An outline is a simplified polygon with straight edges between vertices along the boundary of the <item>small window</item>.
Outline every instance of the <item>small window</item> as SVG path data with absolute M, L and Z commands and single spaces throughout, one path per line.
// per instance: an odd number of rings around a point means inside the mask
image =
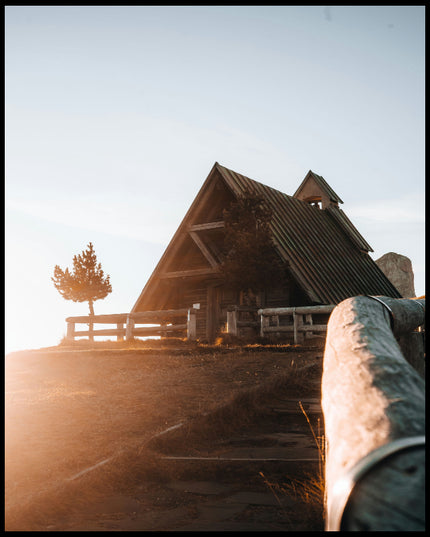
M 319 209 L 323 208 L 322 207 L 322 201 L 320 196 L 311 196 L 313 197 L 309 197 L 304 200 L 306 202 L 310 205 Z

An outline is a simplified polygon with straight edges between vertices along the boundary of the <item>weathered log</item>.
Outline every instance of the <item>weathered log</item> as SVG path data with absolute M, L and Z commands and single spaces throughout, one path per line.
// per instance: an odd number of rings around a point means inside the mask
M 113 329 L 103 329 L 88 331 L 90 330 L 82 331 L 75 331 L 73 336 L 78 337 L 89 336 L 89 334 L 93 336 L 124 336 L 126 331 L 125 330 L 125 329 L 111 328 Z
M 408 334 L 403 334 L 397 337 L 398 343 L 405 358 L 420 375 L 423 378 L 425 378 L 424 332 L 415 331 Z
M 393 334 L 398 335 L 411 332 L 424 323 L 425 317 L 425 299 L 395 299 L 390 297 L 380 296 L 371 297 L 381 302 L 390 310 Z
M 228 309 L 227 312 L 227 333 L 231 335 L 236 336 L 238 335 L 238 327 L 237 323 L 238 319 L 238 313 L 236 309 Z
M 324 314 L 331 313 L 335 307 L 334 305 L 317 305 L 313 306 L 307 306 L 289 307 L 271 308 L 267 308 L 259 309 L 258 312 L 259 315 L 269 316 L 284 315 L 293 315 L 293 313 L 302 315 L 313 314 Z
M 128 316 L 126 322 L 126 341 L 131 341 L 133 338 L 134 320 L 130 317 L 132 316 Z
M 322 406 L 324 415 L 326 442 L 326 530 L 423 530 L 425 517 L 424 508 L 424 450 L 425 412 L 424 381 L 405 359 L 391 329 L 393 313 L 395 329 L 401 332 L 413 329 L 413 324 L 423 324 L 423 316 L 416 315 L 417 309 L 402 299 L 389 301 L 389 308 L 374 298 L 360 296 L 345 300 L 335 308 L 329 320 L 324 357 L 322 384 Z M 413 310 L 413 321 L 406 313 Z
M 190 225 L 189 227 L 189 231 L 202 231 L 215 229 L 224 228 L 225 226 L 224 221 L 215 221 L 213 222 L 209 222 L 207 223 Z
M 413 331 L 422 326 L 425 320 L 425 299 L 394 299 L 390 297 L 380 296 L 373 296 L 372 298 L 382 303 L 390 315 L 392 329 L 404 357 L 424 379 L 425 373 L 424 342 L 423 332 Z
M 156 326 L 134 327 L 133 331 L 133 335 L 141 335 L 145 336 L 154 335 L 161 335 L 175 332 L 184 331 L 187 329 L 187 324 L 177 324 L 179 325 Z
M 228 306 L 227 307 L 227 311 L 247 312 L 255 312 L 256 310 L 257 309 L 253 306 L 245 305 L 230 305 Z
M 290 325 L 268 326 L 264 327 L 264 333 L 288 332 L 294 332 L 294 325 Z M 300 325 L 299 330 L 301 332 L 327 332 L 327 325 Z
M 255 328 L 259 326 L 259 322 L 258 321 L 246 320 L 240 320 L 236 322 L 237 328 Z
M 95 324 L 108 324 L 125 323 L 128 315 L 130 315 L 126 313 L 121 314 L 108 314 L 89 316 L 80 316 L 70 317 L 66 318 L 66 322 L 69 322 L 81 324 L 87 324 L 91 322 Z
M 75 323 L 70 321 L 67 321 L 67 333 L 66 338 L 73 341 L 75 336 Z
M 147 322 L 149 323 L 159 321 L 169 321 L 174 318 L 181 317 L 187 318 L 189 309 L 181 308 L 183 309 L 171 310 L 164 310 L 150 311 L 130 313 L 129 316 L 137 323 L 142 323 Z
M 187 339 L 191 341 L 192 341 L 196 340 L 197 336 L 197 323 L 196 310 L 192 309 L 190 309 L 189 311 L 188 309 L 187 328 Z
M 123 323 L 117 323 L 117 341 L 123 341 L 124 339 L 125 332 L 124 325 Z
M 303 344 L 304 340 L 304 335 L 301 329 L 303 325 L 303 315 L 299 314 L 297 314 L 295 310 L 293 313 L 293 323 L 294 343 L 297 344 Z
M 189 230 L 189 234 L 202 253 L 209 263 L 213 268 L 217 267 L 219 264 L 213 256 L 209 249 L 207 248 L 205 244 L 197 233 Z
M 219 274 L 219 269 L 215 268 L 203 268 L 199 269 L 192 269 L 179 271 L 167 272 L 162 273 L 160 276 L 161 279 L 179 278 L 192 277 L 201 276 L 214 275 Z
M 270 326 L 270 320 L 268 316 L 260 315 L 260 336 L 263 337 L 264 337 L 267 330 Z
M 122 341 L 125 335 L 126 340 L 131 340 L 136 335 L 165 335 L 186 330 L 188 339 L 195 339 L 196 325 L 195 315 L 197 311 L 193 308 L 188 309 L 166 310 L 149 311 L 126 314 L 111 314 L 87 316 L 71 317 L 67 317 L 67 339 L 72 340 L 76 337 L 88 336 L 91 342 L 95 336 L 106 336 L 108 335 L 117 336 L 117 340 Z M 110 329 L 94 330 L 94 324 L 117 324 L 117 329 Z M 75 331 L 75 323 L 85 324 L 89 324 L 89 330 L 85 331 Z M 179 319 L 182 318 L 188 322 L 174 325 L 168 324 L 174 319 Z M 141 327 L 135 328 L 135 324 L 154 324 L 163 326 L 147 327 Z M 126 322 L 126 328 L 122 327 Z

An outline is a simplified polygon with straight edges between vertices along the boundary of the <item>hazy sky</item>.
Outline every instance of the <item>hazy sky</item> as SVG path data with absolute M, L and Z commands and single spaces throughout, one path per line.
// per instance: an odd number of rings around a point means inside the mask
M 129 312 L 215 161 L 292 196 L 309 169 L 323 176 L 344 202 L 342 208 L 374 249 L 373 260 L 390 251 L 408 256 L 413 263 L 416 295 L 424 294 L 424 74 L 425 6 L 6 6 L 5 10 L 6 290 L 6 351 L 56 345 L 65 333 L 67 315 L 87 315 L 88 305 L 63 300 L 50 281 L 55 264 L 71 267 L 73 255 L 81 252 L 91 240 L 99 260 L 111 278 L 113 293 L 95 304 L 95 313 Z

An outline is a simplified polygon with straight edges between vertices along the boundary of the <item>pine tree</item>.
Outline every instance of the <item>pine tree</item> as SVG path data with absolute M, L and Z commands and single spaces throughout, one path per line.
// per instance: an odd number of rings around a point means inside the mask
M 68 268 L 63 271 L 57 264 L 54 269 L 54 277 L 50 279 L 53 281 L 55 287 L 63 297 L 64 299 L 76 302 L 88 302 L 89 306 L 90 315 L 94 316 L 94 309 L 93 305 L 94 301 L 105 298 L 112 290 L 109 275 L 105 276 L 100 263 L 97 263 L 97 258 L 91 241 L 87 246 L 87 249 L 80 254 L 73 257 L 73 270 L 71 273 Z
M 224 243 L 224 260 L 221 267 L 224 278 L 232 288 L 253 295 L 265 290 L 275 283 L 282 284 L 286 277 L 286 270 L 275 248 L 270 229 L 272 214 L 263 197 L 247 189 L 243 196 L 230 204 L 229 208 L 224 211 L 225 234 Z

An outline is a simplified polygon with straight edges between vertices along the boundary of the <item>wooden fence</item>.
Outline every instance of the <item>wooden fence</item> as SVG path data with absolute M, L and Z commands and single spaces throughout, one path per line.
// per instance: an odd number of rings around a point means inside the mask
M 258 330 L 259 323 L 257 319 L 256 307 L 246 306 L 235 306 L 237 305 L 227 307 L 227 333 L 234 336 L 240 336 L 244 329 L 251 329 L 254 331 Z
M 185 336 L 190 340 L 196 340 L 196 310 L 192 308 L 187 309 L 168 310 L 118 314 L 72 317 L 66 318 L 67 326 L 67 339 L 72 341 L 77 337 L 88 337 L 89 341 L 93 341 L 95 336 L 116 336 L 118 341 L 125 340 L 131 340 L 135 337 L 139 336 L 143 337 L 158 336 L 168 337 L 177 336 Z M 116 328 L 100 329 L 94 329 L 93 324 L 115 324 Z M 76 330 L 76 324 L 85 324 L 90 326 L 85 330 Z
M 326 445 L 325 456 L 326 531 L 424 531 L 425 520 L 425 383 L 422 377 L 424 362 L 423 334 L 415 330 L 425 322 L 425 300 L 397 299 L 359 296 L 345 300 L 335 308 L 329 319 L 324 356 L 322 383 L 322 407 L 324 416 Z M 416 355 L 413 360 L 407 360 L 399 345 L 400 339 L 412 333 L 418 334 L 419 338 L 414 338 Z
M 316 324 L 315 325 L 313 315 L 326 315 L 331 313 L 335 306 L 333 305 L 322 305 L 318 306 L 289 307 L 281 308 L 267 308 L 257 310 L 260 317 L 260 334 L 262 337 L 270 334 L 291 333 L 293 334 L 295 344 L 303 343 L 306 336 L 310 336 L 316 333 L 325 333 L 327 330 L 327 322 Z

